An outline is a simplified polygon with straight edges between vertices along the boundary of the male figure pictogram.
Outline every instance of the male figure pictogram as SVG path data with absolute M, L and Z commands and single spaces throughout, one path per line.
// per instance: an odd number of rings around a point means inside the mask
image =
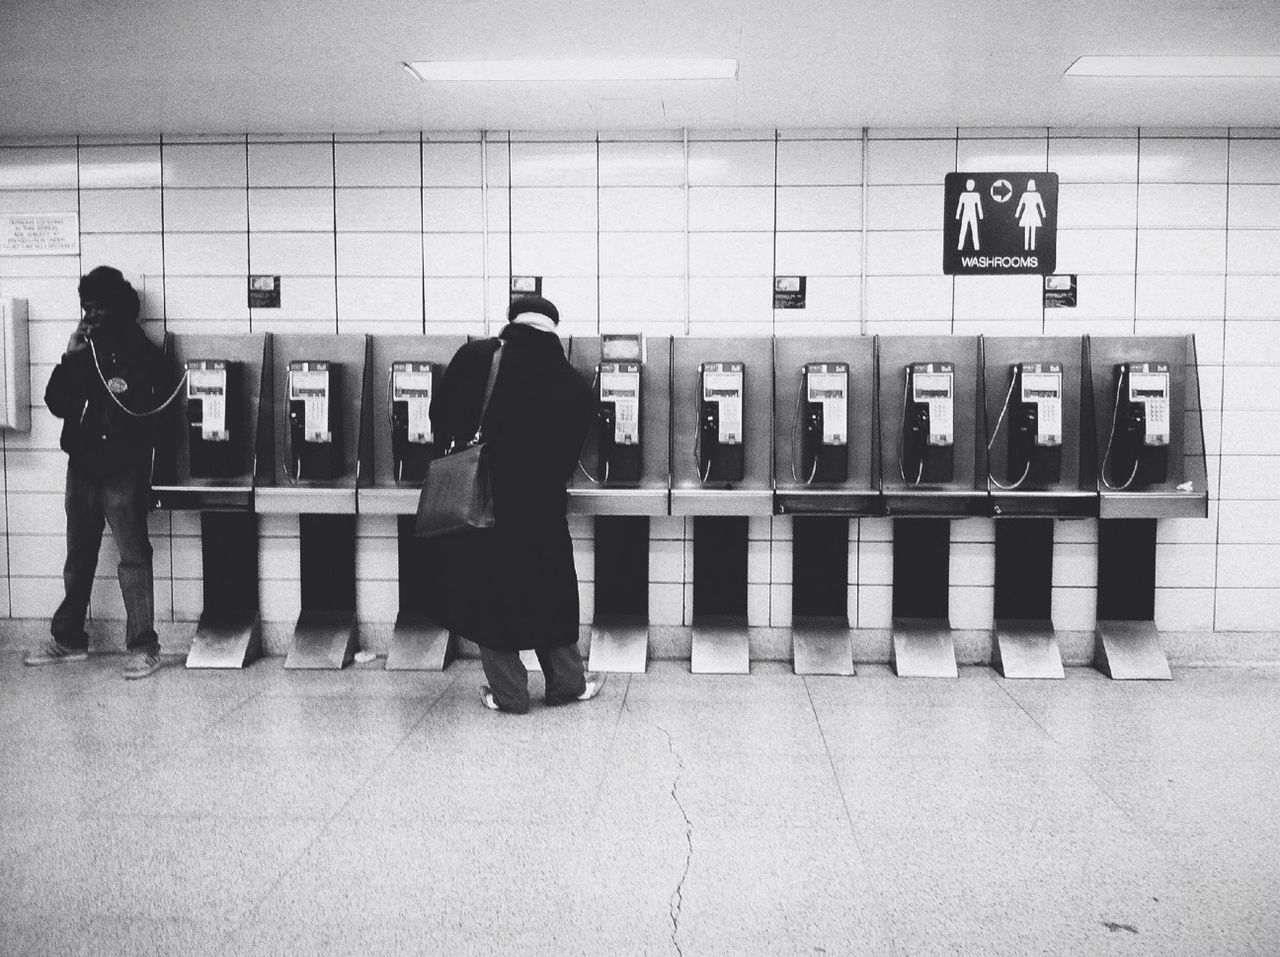
M 980 248 L 978 229 L 978 220 L 983 219 L 983 213 L 980 194 L 975 190 L 975 181 L 971 179 L 966 179 L 966 191 L 961 194 L 955 217 L 961 221 L 960 234 L 957 250 L 964 250 L 966 231 L 972 236 L 973 249 L 977 252 Z

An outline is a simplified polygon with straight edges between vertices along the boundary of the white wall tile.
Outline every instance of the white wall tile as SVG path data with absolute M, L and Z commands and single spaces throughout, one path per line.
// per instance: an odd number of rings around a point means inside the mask
M 599 237 L 599 267 L 601 277 L 646 276 L 682 276 L 685 270 L 685 238 L 683 233 L 638 232 L 634 233 L 601 233 Z
M 776 274 L 781 275 L 859 276 L 861 272 L 861 233 L 852 231 L 814 233 L 778 232 L 775 237 Z
M 1062 183 L 1059 188 L 1058 217 L 1058 229 L 1101 228 L 1136 228 L 1138 195 L 1134 185 L 1105 183 Z
M 678 583 L 661 583 L 651 582 L 649 586 L 649 620 L 651 624 L 677 626 L 683 623 L 685 585 Z
M 1046 170 L 1047 148 L 1047 137 L 1043 132 L 1037 138 L 1001 139 L 967 139 L 962 136 L 957 143 L 956 171 L 975 171 L 1000 170 L 1037 172 Z
M 415 328 L 421 325 L 423 314 L 422 281 L 419 277 L 369 276 L 340 276 L 337 281 L 337 303 L 340 333 L 349 331 L 346 324 L 350 322 L 371 323 L 405 322 L 414 324 Z
M 473 331 L 479 334 L 484 318 L 484 286 L 482 278 L 427 278 L 424 282 L 424 291 L 426 318 L 430 333 L 433 323 L 437 326 L 441 323 L 463 323 L 474 327 Z M 494 319 L 506 308 L 504 301 L 499 308 L 495 307 Z
M 332 323 L 336 315 L 335 294 L 335 280 L 333 276 L 303 276 L 281 275 L 281 304 L 279 308 L 255 308 L 250 310 L 255 330 L 257 330 L 259 320 L 270 322 L 275 321 L 307 320 Z
M 1280 275 L 1272 276 L 1233 276 L 1227 278 L 1227 315 L 1231 318 L 1269 318 L 1280 317 Z
M 165 284 L 167 317 L 170 322 L 192 320 L 248 320 L 247 283 L 243 268 L 239 275 L 227 276 L 182 277 L 171 273 L 166 276 Z
M 1233 274 L 1251 273 L 1272 274 L 1280 273 L 1280 230 L 1251 230 L 1232 230 L 1228 232 L 1227 251 L 1228 271 Z
M 599 190 L 599 227 L 602 232 L 669 231 L 683 231 L 685 224 L 685 197 L 683 188 L 663 187 L 610 187 Z
M 482 149 L 479 143 L 429 143 L 422 144 L 422 166 L 421 181 L 425 187 L 479 187 L 483 184 L 482 169 Z M 505 182 L 506 172 L 506 148 L 504 143 L 501 149 L 501 167 L 490 166 L 491 182 L 496 182 L 493 174 L 501 172 L 501 182 Z M 490 157 L 494 158 L 499 150 L 490 147 Z
M 1138 168 L 1138 138 L 1078 138 L 1051 136 L 1049 143 L 1049 156 L 1048 169 L 1059 174 L 1060 184 L 1081 183 L 1107 183 L 1120 184 L 1137 182 Z
M 1143 273 L 1205 273 L 1216 274 L 1225 272 L 1226 230 L 1184 229 L 1180 230 L 1146 229 L 1138 233 L 1138 272 Z
M 248 230 L 248 204 L 245 190 L 220 189 L 168 189 L 164 190 L 164 228 L 166 233 L 191 232 L 219 232 L 223 231 L 244 232 Z
M 1219 506 L 1219 522 L 1217 530 L 1217 538 L 1220 543 L 1280 543 L 1280 505 L 1273 501 L 1222 501 Z
M 867 320 L 879 322 L 944 320 L 951 322 L 953 281 L 950 276 L 910 277 L 879 277 L 871 276 L 866 279 Z
M 746 186 L 707 186 L 691 188 L 689 192 L 689 228 L 694 231 L 772 231 L 774 222 L 774 192 L 772 187 Z
M 422 218 L 424 230 L 449 232 L 482 231 L 484 224 L 484 213 L 482 203 L 482 191 L 478 189 L 439 188 L 423 190 Z M 506 228 L 505 200 L 503 206 L 504 212 L 501 221 L 490 219 L 489 229 Z
M 421 234 L 381 233 L 337 233 L 337 264 L 339 275 L 421 277 L 423 265 L 423 243 Z M 256 260 L 257 236 L 252 243 Z
M 1273 501 L 1280 500 L 1280 487 L 1276 486 L 1274 479 L 1280 460 L 1273 456 L 1257 455 L 1228 455 L 1221 457 L 1221 480 L 1219 495 L 1223 501 L 1232 500 Z
M 112 188 L 143 188 L 160 186 L 160 150 L 158 144 L 142 146 L 120 146 L 82 147 L 79 152 L 79 185 L 81 190 Z
M 525 187 L 571 186 L 595 187 L 597 181 L 596 170 L 596 147 L 594 142 L 582 143 L 513 143 L 510 150 L 511 164 L 511 185 L 518 189 Z
M 717 278 L 691 277 L 689 283 L 690 315 L 693 322 L 772 322 L 772 277 L 765 276 L 756 278 Z
M 1135 262 L 1136 234 L 1133 230 L 1109 229 L 1063 229 L 1058 231 L 1056 271 L 1060 273 L 1123 274 L 1133 275 Z
M 250 187 L 330 187 L 330 192 L 334 182 L 333 170 L 334 158 L 332 143 L 250 143 L 248 148 L 248 174 Z
M 422 190 L 397 187 L 382 188 L 338 189 L 335 196 L 336 228 L 340 231 L 369 231 L 374 232 L 419 231 L 423 225 Z
M 483 235 L 478 233 L 427 233 L 422 235 L 422 249 L 424 276 L 482 276 L 484 267 L 483 256 Z
M 1165 588 L 1157 587 L 1155 591 L 1154 618 L 1157 629 L 1168 631 L 1207 631 L 1213 628 L 1214 591 L 1210 588 Z
M 75 212 L 78 204 L 78 193 L 74 190 L 7 190 L 0 187 L 0 213 L 61 212 Z
M 1215 622 L 1218 631 L 1275 631 L 1278 610 L 1280 606 L 1280 590 L 1236 589 L 1219 589 L 1216 593 Z
M 164 145 L 162 161 L 163 180 L 165 187 L 228 187 L 244 189 L 247 183 L 247 163 L 246 148 L 243 143 L 220 144 Z
M 1181 275 L 1138 275 L 1136 285 L 1136 313 L 1138 318 L 1222 316 L 1225 298 L 1225 277 L 1220 275 L 1185 276 Z
M 161 234 L 157 233 L 143 234 L 98 234 L 81 236 L 81 260 L 86 269 L 98 264 L 110 264 L 123 272 L 129 280 L 137 286 L 137 280 L 144 276 L 153 276 L 159 279 L 164 271 L 164 257 Z
M 690 186 L 774 186 L 774 142 L 770 141 L 721 142 L 689 142 L 688 174 Z
M 73 147 L 0 147 L 0 190 L 76 189 L 78 185 L 77 149 Z
M 516 275 L 597 276 L 597 237 L 595 233 L 549 232 L 518 232 L 512 235 L 511 250 L 511 271 Z
M 602 142 L 599 146 L 599 180 L 601 186 L 682 186 L 684 182 L 684 161 L 683 144 L 671 142 Z
M 828 231 L 861 229 L 862 216 L 861 203 L 861 187 L 849 186 L 794 186 L 778 188 L 776 198 L 777 207 L 776 226 L 778 230 L 801 230 Z
M 337 143 L 334 148 L 335 179 L 337 187 L 420 187 L 422 183 L 422 169 L 417 142 L 404 143 L 385 142 L 381 143 Z
M 1270 543 L 1266 544 L 1221 544 L 1217 548 L 1218 587 L 1232 588 L 1280 589 L 1280 544 Z
M 944 187 L 939 185 L 889 186 L 874 185 L 867 188 L 867 229 L 872 230 L 936 230 L 941 228 L 944 221 Z
M 159 189 L 104 189 L 82 192 L 80 199 L 80 233 L 144 232 L 159 232 L 161 228 L 161 205 Z
M 1257 183 L 1280 184 L 1280 139 L 1233 139 L 1230 145 L 1229 156 L 1229 179 L 1232 184 L 1245 183 Z
M 777 181 L 780 186 L 803 185 L 856 185 L 861 183 L 862 145 L 859 139 L 805 141 L 780 140 L 777 145 Z
M 1040 320 L 1042 311 L 1043 282 L 1040 276 L 957 276 L 955 282 L 954 315 L 957 320 L 968 319 L 1007 318 Z
M 943 252 L 943 238 L 941 230 L 905 230 L 901 231 L 876 231 L 867 233 L 867 255 L 866 270 L 868 276 L 885 276 L 906 275 L 937 276 L 941 268 Z
M 867 183 L 874 185 L 894 185 L 927 184 L 941 188 L 947 173 L 955 171 L 956 143 L 954 139 L 940 140 L 869 140 L 867 147 Z M 937 206 L 941 208 L 941 196 Z
M 1254 228 L 1273 229 L 1280 228 L 1280 185 L 1244 185 L 1233 183 L 1229 188 L 1229 212 L 1228 224 L 1234 228 Z
M 952 627 L 959 630 L 967 630 L 988 629 L 993 627 L 994 589 L 990 587 L 968 587 L 952 585 L 949 591 L 948 613 Z
M 718 233 L 706 232 L 689 234 L 689 271 L 691 276 L 723 276 L 766 277 L 771 281 L 773 274 L 773 233 Z
M 602 323 L 637 325 L 651 335 L 656 335 L 658 327 L 675 324 L 677 328 L 661 334 L 683 333 L 685 287 L 683 278 L 627 278 L 602 276 L 599 282 L 599 309 Z
M 334 272 L 334 234 L 306 233 L 255 233 L 250 237 L 249 250 L 249 269 L 256 274 L 284 274 L 318 276 L 332 276 Z
M 244 233 L 166 234 L 164 250 L 166 272 L 170 276 L 247 276 L 249 260 L 248 238 Z
M 250 188 L 249 193 L 249 208 L 250 228 L 254 231 L 313 231 L 332 232 L 334 228 L 334 194 L 332 189 L 292 188 Z
M 1180 227 L 1187 228 L 1220 228 L 1226 226 L 1226 205 L 1227 189 L 1225 184 L 1163 184 L 1143 183 L 1138 186 L 1138 225 L 1139 229 Z
M 511 191 L 511 220 L 514 231 L 560 232 L 575 231 L 594 232 L 597 228 L 596 205 L 596 189 L 587 187 L 539 187 L 535 188 L 516 188 Z
M 1141 140 L 1139 159 L 1139 182 L 1144 183 L 1195 183 L 1199 182 L 1222 183 L 1227 182 L 1226 139 L 1210 139 L 1150 138 L 1144 135 Z

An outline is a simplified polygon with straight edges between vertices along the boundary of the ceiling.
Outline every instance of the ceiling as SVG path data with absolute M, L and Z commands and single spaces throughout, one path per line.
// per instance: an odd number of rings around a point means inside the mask
M 981 126 L 1280 126 L 1280 80 L 1066 80 L 1062 71 L 1082 53 L 1280 54 L 1280 3 L 1275 0 L 971 0 L 793 0 L 785 4 L 756 0 L 388 0 L 378 3 L 353 0 L 0 0 L 0 136 L 115 134 L 460 130 L 732 129 Z M 399 64 L 416 59 L 610 57 L 736 57 L 741 65 L 736 81 L 594 84 L 429 86 L 414 80 Z

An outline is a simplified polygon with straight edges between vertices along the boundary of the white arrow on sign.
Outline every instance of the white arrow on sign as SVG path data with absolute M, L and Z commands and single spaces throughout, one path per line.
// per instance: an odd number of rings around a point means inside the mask
M 994 181 L 990 188 L 990 194 L 993 200 L 999 203 L 1007 202 L 1012 196 L 1013 190 L 1011 183 L 1005 179 L 1001 179 Z

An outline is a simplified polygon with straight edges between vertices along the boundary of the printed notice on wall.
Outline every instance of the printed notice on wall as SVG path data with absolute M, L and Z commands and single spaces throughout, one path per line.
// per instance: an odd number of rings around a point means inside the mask
M 780 309 L 805 308 L 806 293 L 806 276 L 774 276 L 774 298 L 773 309 Z
M 280 276 L 266 275 L 250 275 L 248 287 L 248 304 L 250 308 L 280 308 L 281 300 L 281 283 Z
M 15 256 L 59 255 L 78 255 L 80 250 L 78 212 L 60 213 L 21 213 L 0 215 L 0 255 Z

